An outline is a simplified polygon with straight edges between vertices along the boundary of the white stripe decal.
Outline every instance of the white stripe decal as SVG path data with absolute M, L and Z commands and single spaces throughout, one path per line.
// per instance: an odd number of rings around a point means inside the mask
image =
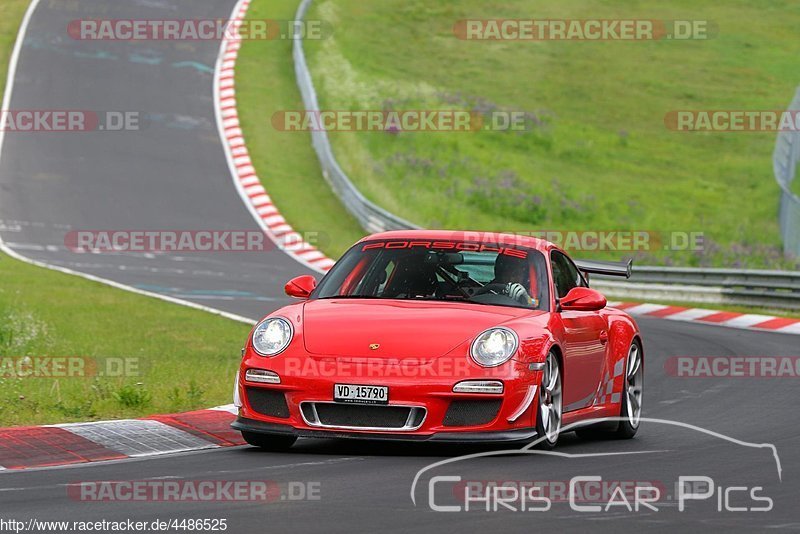
M 517 420 L 530 406 L 535 397 L 535 394 L 537 389 L 537 385 L 530 385 L 528 390 L 519 408 L 508 418 L 508 422 L 513 422 Z

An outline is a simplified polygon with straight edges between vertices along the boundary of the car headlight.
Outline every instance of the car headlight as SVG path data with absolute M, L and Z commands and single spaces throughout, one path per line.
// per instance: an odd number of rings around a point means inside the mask
M 284 351 L 291 341 L 293 336 L 293 328 L 290 322 L 282 318 L 269 318 L 259 323 L 253 332 L 252 339 L 252 344 L 257 353 L 263 356 L 274 356 Z
M 502 364 L 509 360 L 515 353 L 519 345 L 518 338 L 515 332 L 507 328 L 498 327 L 489 329 L 482 333 L 473 341 L 470 352 L 474 361 L 480 365 L 486 367 L 494 367 Z

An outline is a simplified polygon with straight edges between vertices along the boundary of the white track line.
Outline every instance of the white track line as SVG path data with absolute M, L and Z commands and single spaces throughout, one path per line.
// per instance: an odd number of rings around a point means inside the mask
M 92 281 L 102 283 L 118 289 L 162 300 L 171 303 L 210 313 L 248 324 L 255 324 L 256 320 L 180 299 L 143 290 L 107 279 L 38 261 L 30 259 L 19 254 L 5 244 L 0 235 L 0 250 L 13 258 L 28 264 L 79 277 Z M 33 15 L 41 0 L 32 0 L 23 18 L 9 62 L 7 78 L 2 109 L 9 110 L 16 78 L 19 59 L 27 30 Z M 0 128 L 0 160 L 4 146 L 5 134 L 4 129 Z M 227 152 L 229 149 L 227 143 L 223 142 Z M 240 0 L 240 4 L 247 0 Z
M 2 110 L 9 110 L 11 101 L 18 63 L 27 30 L 33 15 L 41 0 L 32 0 L 27 9 L 20 26 L 15 44 L 9 61 L 6 84 L 2 106 Z M 5 137 L 5 129 L 0 127 L 0 155 L 1 155 Z

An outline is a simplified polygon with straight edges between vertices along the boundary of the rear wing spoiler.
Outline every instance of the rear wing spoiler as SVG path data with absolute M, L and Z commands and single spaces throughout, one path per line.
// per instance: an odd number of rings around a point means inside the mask
M 575 264 L 585 275 L 594 274 L 610 276 L 616 276 L 630 278 L 632 273 L 632 260 L 620 262 L 595 261 L 591 260 L 575 260 Z

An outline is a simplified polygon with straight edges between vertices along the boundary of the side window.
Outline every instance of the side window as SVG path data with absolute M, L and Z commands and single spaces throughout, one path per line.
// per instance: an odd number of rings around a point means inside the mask
M 558 298 L 563 298 L 572 288 L 580 286 L 587 286 L 579 271 L 572 261 L 563 254 L 554 251 L 551 256 L 551 260 L 553 272 L 553 278 L 556 291 Z

